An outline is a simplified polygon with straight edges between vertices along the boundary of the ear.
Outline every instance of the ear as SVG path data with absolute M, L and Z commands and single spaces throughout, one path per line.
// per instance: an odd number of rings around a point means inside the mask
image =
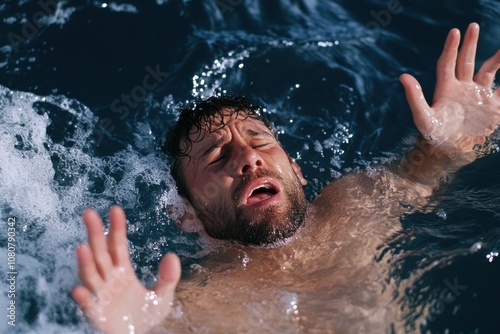
M 175 220 L 176 225 L 184 232 L 189 233 L 202 232 L 204 231 L 204 227 L 202 223 L 198 218 L 192 205 L 183 197 L 183 202 L 185 210 L 184 213 L 177 217 Z
M 303 186 L 307 185 L 307 181 L 303 176 L 300 167 L 296 161 L 290 157 L 290 162 L 293 169 L 299 180 Z

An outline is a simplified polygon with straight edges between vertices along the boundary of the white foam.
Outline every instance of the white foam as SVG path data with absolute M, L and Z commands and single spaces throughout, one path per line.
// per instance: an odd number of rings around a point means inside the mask
M 86 233 L 80 217 L 82 210 L 87 207 L 94 207 L 104 215 L 110 206 L 117 203 L 134 211 L 143 194 L 138 188 L 138 183 L 143 187 L 159 186 L 169 192 L 174 186 L 164 159 L 156 152 L 144 154 L 130 147 L 106 157 L 98 157 L 93 153 L 92 132 L 99 121 L 90 110 L 77 101 L 61 96 L 40 97 L 29 93 L 12 91 L 0 85 L 0 228 L 2 232 L 0 238 L 5 241 L 8 220 L 15 217 L 16 225 L 17 315 L 16 330 L 20 329 L 24 332 L 88 332 L 88 326 L 80 317 L 80 323 L 74 329 L 76 307 L 69 295 L 70 289 L 79 283 L 74 252 L 75 245 L 85 240 Z M 153 146 L 149 125 L 140 123 L 134 136 L 137 147 Z M 58 141 L 50 137 L 51 120 L 64 120 L 68 130 Z M 169 195 L 166 203 L 151 203 L 158 210 L 173 199 L 173 195 Z M 161 253 L 160 241 L 152 240 L 145 247 L 155 246 Z M 7 263 L 2 259 L 0 266 L 1 272 L 7 272 Z M 0 289 L 7 292 L 7 281 L 1 280 Z M 5 334 L 7 322 L 1 321 L 0 332 Z M 2 242 L 2 254 L 6 253 L 6 243 Z M 33 317 L 30 324 L 25 319 L 27 315 Z M 4 310 L 6 299 L 2 298 L 1 305 Z M 141 212 L 141 216 L 147 216 L 150 212 Z M 52 161 L 57 155 L 57 162 Z M 45 110 L 51 110 L 49 115 Z
M 76 11 L 76 7 L 67 7 L 63 8 L 64 2 L 58 2 L 57 7 L 54 13 L 49 13 L 51 15 L 43 16 L 36 22 L 39 24 L 49 25 L 56 24 L 62 26 L 69 21 L 72 14 Z
M 124 12 L 136 14 L 138 11 L 137 7 L 131 4 L 118 4 L 114 2 L 111 2 L 106 5 L 108 5 L 107 8 L 108 8 L 112 11 L 117 12 Z

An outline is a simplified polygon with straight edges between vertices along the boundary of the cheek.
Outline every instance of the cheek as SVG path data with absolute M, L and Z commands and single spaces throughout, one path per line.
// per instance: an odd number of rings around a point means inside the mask
M 288 157 L 282 157 L 278 155 L 269 158 L 268 163 L 268 164 L 278 172 L 283 175 L 288 174 L 286 175 L 290 174 L 291 168 L 292 170 Z
M 230 196 L 230 184 L 226 177 L 213 173 L 209 175 L 202 178 L 198 178 L 193 180 L 194 185 L 192 194 L 195 200 L 201 205 L 206 206 L 210 206 L 228 200 L 228 196 Z
M 225 167 L 226 171 L 230 174 L 232 175 L 236 173 L 239 167 L 239 164 L 237 160 L 232 160 L 228 161 L 226 166 Z

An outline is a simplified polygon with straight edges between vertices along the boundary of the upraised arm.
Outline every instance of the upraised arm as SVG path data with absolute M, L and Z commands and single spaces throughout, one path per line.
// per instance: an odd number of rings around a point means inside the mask
M 414 123 L 422 135 L 418 140 L 415 147 L 399 169 L 398 174 L 408 180 L 425 188 L 424 192 L 430 192 L 438 186 L 441 178 L 476 159 L 478 155 L 477 148 L 485 144 L 488 138 L 500 123 L 500 90 L 493 90 L 493 84 L 496 73 L 500 66 L 500 51 L 484 62 L 475 75 L 474 71 L 476 50 L 480 27 L 475 23 L 470 23 L 459 51 L 460 33 L 458 29 L 452 29 L 449 33 L 442 53 L 437 63 L 437 80 L 432 105 L 428 104 L 422 92 L 421 86 L 415 78 L 408 74 L 403 74 L 400 79 L 413 115 Z
M 102 222 L 96 211 L 88 209 L 83 214 L 83 219 L 87 229 L 88 237 L 88 244 L 80 245 L 76 251 L 79 269 L 79 275 L 83 285 L 74 288 L 72 296 L 85 315 L 92 323 L 94 327 L 105 333 L 144 333 L 162 321 L 169 314 L 174 296 L 175 288 L 180 278 L 181 271 L 179 258 L 173 254 L 168 254 L 164 256 L 160 263 L 157 283 L 152 290 L 147 290 L 137 278 L 131 263 L 126 234 L 126 215 L 120 207 L 116 206 L 110 209 L 110 228 L 108 238 L 104 235 Z

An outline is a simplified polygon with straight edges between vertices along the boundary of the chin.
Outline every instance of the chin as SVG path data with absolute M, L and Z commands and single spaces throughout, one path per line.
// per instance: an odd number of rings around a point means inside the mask
M 293 236 L 305 222 L 307 209 L 307 203 L 304 196 L 300 196 L 301 193 L 296 193 L 295 196 L 286 196 L 291 200 L 277 202 L 258 209 L 249 210 L 245 210 L 241 208 L 236 210 L 237 223 L 234 232 L 235 239 L 241 242 L 261 246 L 273 246 L 281 244 Z
M 242 226 L 238 240 L 245 243 L 263 246 L 271 246 L 283 243 L 285 241 L 295 235 L 295 234 L 303 224 L 305 220 L 305 214 L 301 215 L 295 215 L 292 217 L 288 217 L 291 215 L 277 214 L 274 213 L 260 220 L 252 219 L 248 220 L 242 219 L 246 222 L 240 226 Z

